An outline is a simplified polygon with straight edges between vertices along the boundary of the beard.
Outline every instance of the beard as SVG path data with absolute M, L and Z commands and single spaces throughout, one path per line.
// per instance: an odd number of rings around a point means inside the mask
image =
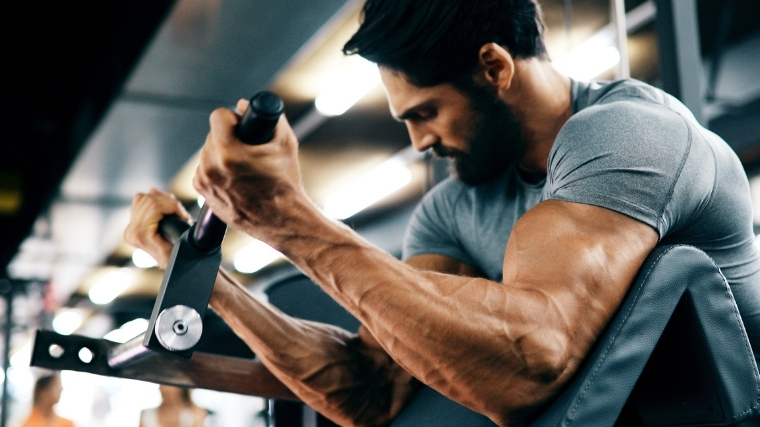
M 457 82 L 457 86 L 470 100 L 474 118 L 467 132 L 468 151 L 463 151 L 446 147 L 439 143 L 432 147 L 437 156 L 452 158 L 452 174 L 467 186 L 480 186 L 499 177 L 515 162 L 520 161 L 526 152 L 526 145 L 521 136 L 520 126 L 510 107 L 497 97 L 495 91 L 476 85 L 472 80 L 465 82 Z

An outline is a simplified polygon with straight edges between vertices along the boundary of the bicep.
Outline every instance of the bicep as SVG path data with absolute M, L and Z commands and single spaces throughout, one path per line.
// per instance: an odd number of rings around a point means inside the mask
M 583 357 L 621 302 L 646 257 L 658 242 L 658 235 L 653 228 L 628 216 L 597 206 L 554 200 L 547 200 L 534 207 L 518 221 L 508 241 L 503 268 L 504 283 L 538 293 L 556 312 L 562 324 L 556 326 L 565 331 L 570 346 L 570 356 L 579 359 Z

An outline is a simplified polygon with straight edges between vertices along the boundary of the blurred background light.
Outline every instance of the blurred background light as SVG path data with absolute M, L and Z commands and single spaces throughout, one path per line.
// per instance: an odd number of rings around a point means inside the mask
M 90 288 L 89 293 L 89 297 L 92 302 L 100 305 L 109 303 L 127 289 L 131 285 L 133 277 L 133 272 L 127 268 L 119 268 L 108 273 Z
M 393 157 L 327 197 L 324 202 L 324 212 L 330 217 L 338 219 L 345 219 L 366 208 L 408 184 L 411 180 L 411 172 L 404 162 L 396 158 Z
M 143 318 L 139 318 L 125 323 L 121 327 L 106 334 L 103 338 L 118 343 L 124 343 L 145 332 L 149 324 L 148 320 Z
M 82 325 L 83 319 L 82 315 L 79 310 L 71 309 L 69 310 L 62 310 L 56 315 L 52 322 L 52 326 L 54 331 L 62 335 L 69 335 L 78 329 Z
M 605 36 L 604 34 L 590 38 L 565 54 L 553 61 L 554 66 L 559 72 L 568 77 L 578 80 L 590 80 L 608 70 L 620 62 L 620 55 L 617 49 L 612 44 L 612 40 Z
M 136 267 L 145 269 L 154 267 L 158 265 L 157 261 L 150 255 L 142 249 L 136 249 L 132 255 L 132 262 Z
M 234 260 L 234 267 L 238 272 L 245 273 L 252 273 L 257 271 L 275 261 L 283 257 L 281 253 L 277 251 L 265 243 L 258 240 L 255 240 L 241 249 L 236 254 Z
M 325 91 L 318 96 L 315 101 L 316 109 L 325 116 L 334 116 L 341 115 L 381 82 L 377 65 L 355 55 L 345 58 L 345 67 L 342 73 L 337 73 L 329 82 Z
M 16 369 L 28 368 L 30 363 L 32 348 L 32 341 L 28 340 L 25 345 L 14 353 L 10 358 L 10 366 Z

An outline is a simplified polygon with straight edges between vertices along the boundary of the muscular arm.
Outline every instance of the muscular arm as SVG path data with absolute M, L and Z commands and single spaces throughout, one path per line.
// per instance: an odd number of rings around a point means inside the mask
M 373 247 L 345 227 L 324 218 L 307 203 L 293 201 L 285 222 L 266 233 L 269 242 L 279 249 L 362 322 L 392 358 L 415 377 L 449 397 L 505 425 L 549 399 L 571 376 L 619 304 L 643 261 L 658 239 L 653 229 L 628 217 L 602 208 L 559 201 L 545 201 L 530 211 L 519 221 L 510 237 L 505 257 L 503 285 L 484 279 L 420 271 L 402 263 Z M 415 262 L 434 265 L 437 260 L 418 258 Z
M 547 400 L 569 379 L 621 301 L 642 262 L 657 242 L 657 233 L 648 226 L 618 213 L 594 206 L 551 200 L 538 204 L 519 220 L 509 237 L 503 269 L 504 284 L 481 279 L 418 270 L 373 247 L 348 228 L 323 216 L 301 190 L 296 139 L 283 117 L 273 141 L 260 146 L 247 146 L 236 140 L 232 131 L 239 117 L 229 110 L 217 110 L 211 116 L 211 129 L 193 182 L 220 218 L 281 251 L 360 321 L 392 359 L 417 379 L 504 426 Z
M 447 256 L 436 254 L 424 254 L 411 257 L 405 261 L 405 263 L 421 271 L 429 271 L 447 274 L 471 277 L 482 277 L 483 273 L 476 268 L 467 264 Z

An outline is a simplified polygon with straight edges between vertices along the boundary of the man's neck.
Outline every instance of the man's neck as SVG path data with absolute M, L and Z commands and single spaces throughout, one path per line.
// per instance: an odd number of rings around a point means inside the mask
M 37 404 L 39 405 L 35 405 L 35 406 L 40 413 L 47 419 L 51 419 L 55 417 L 56 415 L 53 409 L 54 405 L 46 404 Z
M 548 157 L 559 130 L 570 117 L 572 113 L 571 85 L 570 79 L 557 72 L 550 62 L 533 58 L 515 60 L 515 75 L 505 100 L 514 112 L 521 126 L 522 137 L 527 146 L 527 151 L 519 166 L 520 170 L 529 175 L 546 175 Z

